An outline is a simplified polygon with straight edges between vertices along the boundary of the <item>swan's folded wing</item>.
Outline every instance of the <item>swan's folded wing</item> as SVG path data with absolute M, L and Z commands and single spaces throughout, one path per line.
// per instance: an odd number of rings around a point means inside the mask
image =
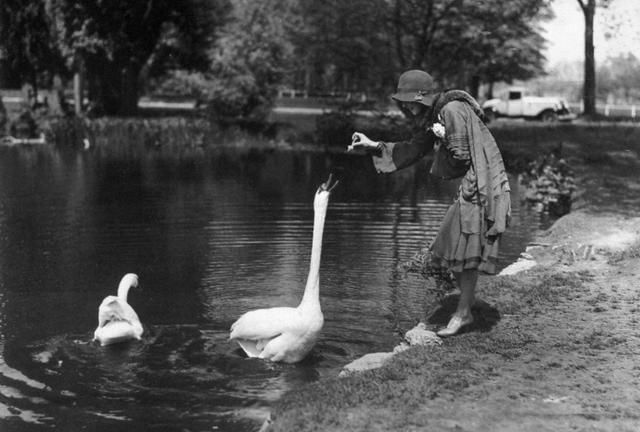
M 103 326 L 110 321 L 117 321 L 119 320 L 131 322 L 134 320 L 138 321 L 137 315 L 129 305 L 116 296 L 110 296 L 105 298 L 99 307 L 98 315 L 99 327 Z
M 293 324 L 299 320 L 299 315 L 296 309 L 284 307 L 279 308 L 261 309 L 248 312 L 241 316 L 231 327 L 230 339 L 238 339 L 257 340 L 270 339 L 289 330 Z

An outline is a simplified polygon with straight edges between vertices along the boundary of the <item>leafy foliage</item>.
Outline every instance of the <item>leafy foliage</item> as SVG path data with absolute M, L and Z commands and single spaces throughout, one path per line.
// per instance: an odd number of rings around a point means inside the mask
M 309 0 L 300 0 L 300 10 L 303 26 L 291 36 L 296 49 L 297 68 L 289 77 L 290 83 L 297 88 L 301 87 L 312 93 L 321 93 L 336 90 L 346 92 L 387 93 L 389 84 L 395 81 L 397 66 L 391 50 L 389 20 L 391 10 L 387 1 L 381 0 L 357 0 L 346 2 L 335 0 L 320 2 Z
M 408 68 L 423 68 L 433 74 L 443 87 L 467 88 L 475 93 L 480 83 L 526 79 L 542 72 L 544 40 L 537 23 L 550 16 L 548 0 L 481 1 L 465 0 L 354 0 L 350 2 L 301 0 L 196 0 L 110 1 L 70 0 L 5 0 L 1 10 L 12 17 L 8 26 L 3 26 L 3 39 L 14 41 L 10 57 L 16 68 L 42 77 L 67 70 L 86 75 L 90 99 L 107 114 L 129 114 L 135 112 L 138 94 L 153 87 L 165 93 L 170 90 L 208 99 L 216 118 L 263 118 L 279 89 L 286 86 L 317 94 L 364 95 L 387 98 L 399 72 Z
M 292 36 L 300 61 L 296 66 L 297 71 L 288 77 L 288 83 L 311 93 L 364 91 L 368 94 L 388 95 L 388 89 L 394 86 L 400 69 L 422 68 L 434 75 L 443 87 L 477 87 L 481 81 L 490 83 L 501 80 L 526 79 L 542 72 L 544 41 L 537 24 L 541 19 L 550 18 L 549 0 L 503 2 L 496 0 L 479 2 L 468 0 L 397 0 L 387 1 L 317 2 L 302 0 L 301 15 L 304 25 L 301 31 Z
M 547 19 L 551 16 L 548 1 L 538 1 L 518 0 L 504 3 L 495 0 L 487 2 L 475 2 L 470 7 L 477 9 L 472 15 L 473 21 L 470 27 L 474 27 L 478 30 L 465 35 L 476 40 L 473 44 L 469 38 L 464 46 L 468 49 L 467 55 L 460 56 L 467 62 L 467 69 L 473 70 L 476 64 L 475 73 L 488 83 L 503 81 L 510 82 L 516 79 L 525 80 L 544 73 L 544 57 L 542 52 L 546 44 L 538 26 L 540 20 Z
M 138 81 L 142 72 L 147 75 L 153 71 L 157 73 L 172 64 L 185 64 L 191 67 L 206 67 L 205 47 L 216 26 L 222 21 L 227 10 L 226 0 L 207 1 L 203 0 L 192 0 L 177 2 L 169 0 L 100 2 L 77 0 L 56 0 L 53 8 L 60 45 L 69 67 L 85 69 L 89 78 L 89 95 L 108 113 L 131 113 L 135 111 L 138 93 Z
M 239 117 L 248 118 L 263 118 L 276 95 L 287 66 L 292 61 L 293 47 L 288 36 L 296 25 L 295 1 L 266 0 L 259 2 L 248 0 L 234 0 L 231 19 L 222 30 L 222 34 L 212 51 L 211 86 L 208 92 L 213 114 L 219 118 Z
M 550 17 L 548 0 L 502 2 L 497 0 L 478 2 L 459 0 L 433 0 L 422 2 L 396 0 L 396 50 L 401 63 L 407 68 L 411 67 L 427 69 L 446 87 L 470 87 L 474 94 L 481 80 L 487 83 L 529 78 L 542 72 L 544 41 L 536 25 L 537 20 Z
M 58 73 L 62 71 L 63 66 L 58 49 L 51 35 L 51 29 L 50 20 L 44 2 L 40 0 L 5 0 L 0 5 L 0 12 L 3 16 L 3 25 L 0 29 L 0 37 L 2 41 L 0 49 L 4 48 L 4 54 L 9 60 L 8 68 L 16 75 L 22 77 L 21 82 L 13 83 L 18 85 L 27 82 L 37 89 L 39 84 L 38 79 L 45 72 L 49 72 L 44 78 L 50 78 L 53 73 Z
M 208 98 L 208 92 L 211 86 L 211 81 L 206 73 L 195 71 L 191 72 L 184 69 L 172 70 L 150 83 L 149 88 L 152 93 L 162 97 L 192 97 L 198 100 L 204 100 Z
M 611 97 L 628 103 L 640 98 L 640 60 L 632 54 L 629 53 L 625 55 L 621 54 L 617 56 L 610 58 L 602 65 L 598 68 L 597 77 L 598 77 L 597 84 L 598 95 L 605 100 Z

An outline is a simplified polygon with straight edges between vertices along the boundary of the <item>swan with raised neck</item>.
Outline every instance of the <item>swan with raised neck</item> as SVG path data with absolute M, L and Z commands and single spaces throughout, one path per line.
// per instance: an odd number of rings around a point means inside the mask
M 324 323 L 324 318 L 319 300 L 320 282 L 319 275 L 324 227 L 330 194 L 337 184 L 331 174 L 328 180 L 320 185 L 314 197 L 314 223 L 309 272 L 301 301 L 297 307 L 277 307 L 253 310 L 245 313 L 231 325 L 230 340 L 235 340 L 249 357 L 255 357 L 277 362 L 294 363 L 303 359 L 311 350 L 317 341 Z

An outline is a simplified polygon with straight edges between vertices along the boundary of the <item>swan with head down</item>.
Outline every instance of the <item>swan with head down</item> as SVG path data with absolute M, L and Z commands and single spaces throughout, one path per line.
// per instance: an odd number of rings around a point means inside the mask
M 311 350 L 319 337 L 324 321 L 319 299 L 319 273 L 323 232 L 330 193 L 337 183 L 333 183 L 331 174 L 328 180 L 317 189 L 314 200 L 314 219 L 312 245 L 309 273 L 301 302 L 297 307 L 277 307 L 253 310 L 245 313 L 231 325 L 230 340 L 235 340 L 249 357 L 255 357 L 276 362 L 294 363 L 303 359 Z
M 102 302 L 99 307 L 98 314 L 98 326 L 94 333 L 94 341 L 98 341 L 102 345 L 107 345 L 134 339 L 140 340 L 143 332 L 143 328 L 137 315 L 133 308 L 127 303 L 127 298 L 130 287 L 138 287 L 138 275 L 130 273 L 123 277 L 118 287 L 117 296 L 107 296 Z

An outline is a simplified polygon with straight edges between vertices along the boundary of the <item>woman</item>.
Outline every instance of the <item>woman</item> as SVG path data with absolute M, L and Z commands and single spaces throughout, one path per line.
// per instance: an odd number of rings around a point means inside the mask
M 452 271 L 461 293 L 457 308 L 446 327 L 436 333 L 440 336 L 451 336 L 457 334 L 461 328 L 473 322 L 472 310 L 479 271 L 495 274 L 500 238 L 508 225 L 511 213 L 509 184 L 500 152 L 492 135 L 482 120 L 483 115 L 480 106 L 468 93 L 458 90 L 438 91 L 430 74 L 420 70 L 410 70 L 400 75 L 397 92 L 391 97 L 399 104 L 401 110 L 414 121 L 417 131 L 411 140 L 403 142 L 374 142 L 361 132 L 355 132 L 349 150 L 363 149 L 373 154 L 373 162 L 378 172 L 389 173 L 411 165 L 434 149 L 434 160 L 430 170 L 431 174 L 446 179 L 462 178 L 457 197 L 445 215 L 435 239 L 430 247 L 433 266 L 447 268 Z

